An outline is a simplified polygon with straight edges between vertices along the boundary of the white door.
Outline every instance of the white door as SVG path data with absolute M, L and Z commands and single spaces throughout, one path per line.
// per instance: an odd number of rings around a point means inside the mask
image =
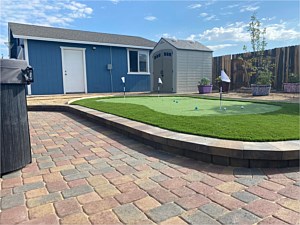
M 84 55 L 85 53 L 83 49 L 64 49 L 63 47 L 62 51 L 63 61 L 63 68 L 64 92 L 67 93 L 73 93 L 86 92 L 85 87 L 85 69 L 84 62 L 85 64 L 85 59 Z

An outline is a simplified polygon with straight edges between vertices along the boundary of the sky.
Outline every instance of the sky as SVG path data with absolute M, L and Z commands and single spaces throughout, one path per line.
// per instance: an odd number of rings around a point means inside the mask
M 267 49 L 300 44 L 300 7 L 299 0 L 287 1 L 254 0 L 235 1 L 213 0 L 197 1 L 157 0 L 147 1 L 109 0 L 105 1 L 97 0 L 32 0 L 28 1 L 20 0 L 1 0 L 0 43 L 1 55 L 8 58 L 7 35 L 7 22 L 14 22 L 89 31 L 138 36 L 158 42 L 161 37 L 197 41 L 211 48 L 214 56 L 239 53 L 243 52 L 244 45 L 251 49 L 249 32 L 247 30 L 251 15 L 255 12 L 262 23 L 262 27 L 266 28 Z

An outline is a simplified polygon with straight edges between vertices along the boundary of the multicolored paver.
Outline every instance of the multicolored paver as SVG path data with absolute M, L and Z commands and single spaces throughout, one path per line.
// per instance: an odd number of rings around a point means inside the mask
M 1 209 L 0 224 L 160 224 L 300 224 L 300 177 L 299 168 L 269 169 L 255 169 L 218 166 L 162 152 L 115 132 L 70 114 L 54 112 L 29 112 L 29 116 L 33 157 L 33 162 L 21 170 L 4 176 L 1 180 Z

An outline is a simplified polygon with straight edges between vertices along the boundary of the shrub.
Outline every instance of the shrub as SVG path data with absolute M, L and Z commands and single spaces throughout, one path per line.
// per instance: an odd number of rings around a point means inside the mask
M 300 83 L 300 78 L 299 74 L 297 74 L 291 73 L 290 75 L 289 73 L 288 82 L 289 83 Z
M 210 79 L 209 79 L 205 77 L 201 79 L 199 83 L 200 85 L 205 86 L 210 85 Z
M 257 86 L 258 85 L 270 85 L 272 81 L 272 72 L 270 71 L 260 71 L 256 81 Z

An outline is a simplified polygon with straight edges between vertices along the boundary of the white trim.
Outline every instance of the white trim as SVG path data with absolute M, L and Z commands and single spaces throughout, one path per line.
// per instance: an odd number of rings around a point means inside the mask
M 127 49 L 127 67 L 128 71 L 127 69 L 127 74 L 130 74 L 130 70 L 129 57 L 129 49 Z
M 29 62 L 29 57 L 28 48 L 28 44 L 27 39 L 24 39 L 24 45 L 25 59 L 26 60 L 28 65 L 30 65 Z M 30 83 L 28 86 L 27 84 L 27 94 L 30 95 L 32 94 L 31 85 Z
M 131 75 L 150 75 L 150 73 L 146 72 L 129 72 L 126 74 Z
M 19 51 L 17 59 L 21 59 L 22 61 L 23 57 L 23 49 L 22 47 L 20 51 Z
M 64 50 L 78 50 L 82 52 L 83 65 L 84 85 L 84 92 L 87 93 L 87 88 L 86 67 L 86 61 L 85 54 L 86 48 L 82 48 L 68 47 L 60 46 L 61 50 L 62 64 L 62 69 L 63 85 L 63 90 L 64 94 L 66 94 L 65 85 L 65 81 L 64 70 L 65 72 L 64 65 Z
M 66 94 L 65 89 L 65 83 L 64 68 L 64 48 L 63 47 L 59 47 L 61 48 L 61 53 L 62 67 L 62 71 L 63 85 L 63 93 Z
M 85 51 L 86 49 L 87 48 L 82 48 L 72 47 L 68 47 L 60 46 L 61 49 L 72 50 L 78 50 Z
M 83 59 L 83 68 L 84 72 L 83 70 L 84 74 L 84 87 L 85 85 L 84 89 L 85 87 L 85 93 L 87 93 L 87 81 L 86 66 L 86 60 L 85 53 L 86 49 L 82 49 Z
M 147 70 L 149 74 L 151 73 L 150 70 L 150 52 L 148 52 L 147 57 L 147 63 L 148 61 L 147 68 L 148 66 Z
M 9 26 L 8 27 L 8 42 L 9 44 L 11 40 L 10 39 L 11 34 L 12 36 L 12 32 Z M 12 49 L 8 48 L 8 57 L 11 58 L 11 50 Z
M 150 75 L 150 51 L 142 49 L 133 49 L 127 48 L 127 66 L 128 64 L 127 68 L 128 68 L 127 74 L 128 74 L 132 75 L 130 74 L 142 75 L 142 74 L 146 75 Z M 139 58 L 139 54 L 141 53 L 146 54 L 147 66 L 147 72 L 130 72 L 130 64 L 129 55 L 129 51 L 136 51 L 138 52 L 137 55 L 138 71 L 140 71 Z
M 50 38 L 40 37 L 29 36 L 17 35 L 13 35 L 13 37 L 18 38 L 29 39 L 34 40 L 49 41 L 56 42 L 73 43 L 83 44 L 96 45 L 105 46 L 122 47 L 131 48 L 146 49 L 150 50 L 154 49 L 154 47 L 138 46 L 121 44 L 107 43 L 92 42 L 86 41 L 73 40 L 61 39 Z

